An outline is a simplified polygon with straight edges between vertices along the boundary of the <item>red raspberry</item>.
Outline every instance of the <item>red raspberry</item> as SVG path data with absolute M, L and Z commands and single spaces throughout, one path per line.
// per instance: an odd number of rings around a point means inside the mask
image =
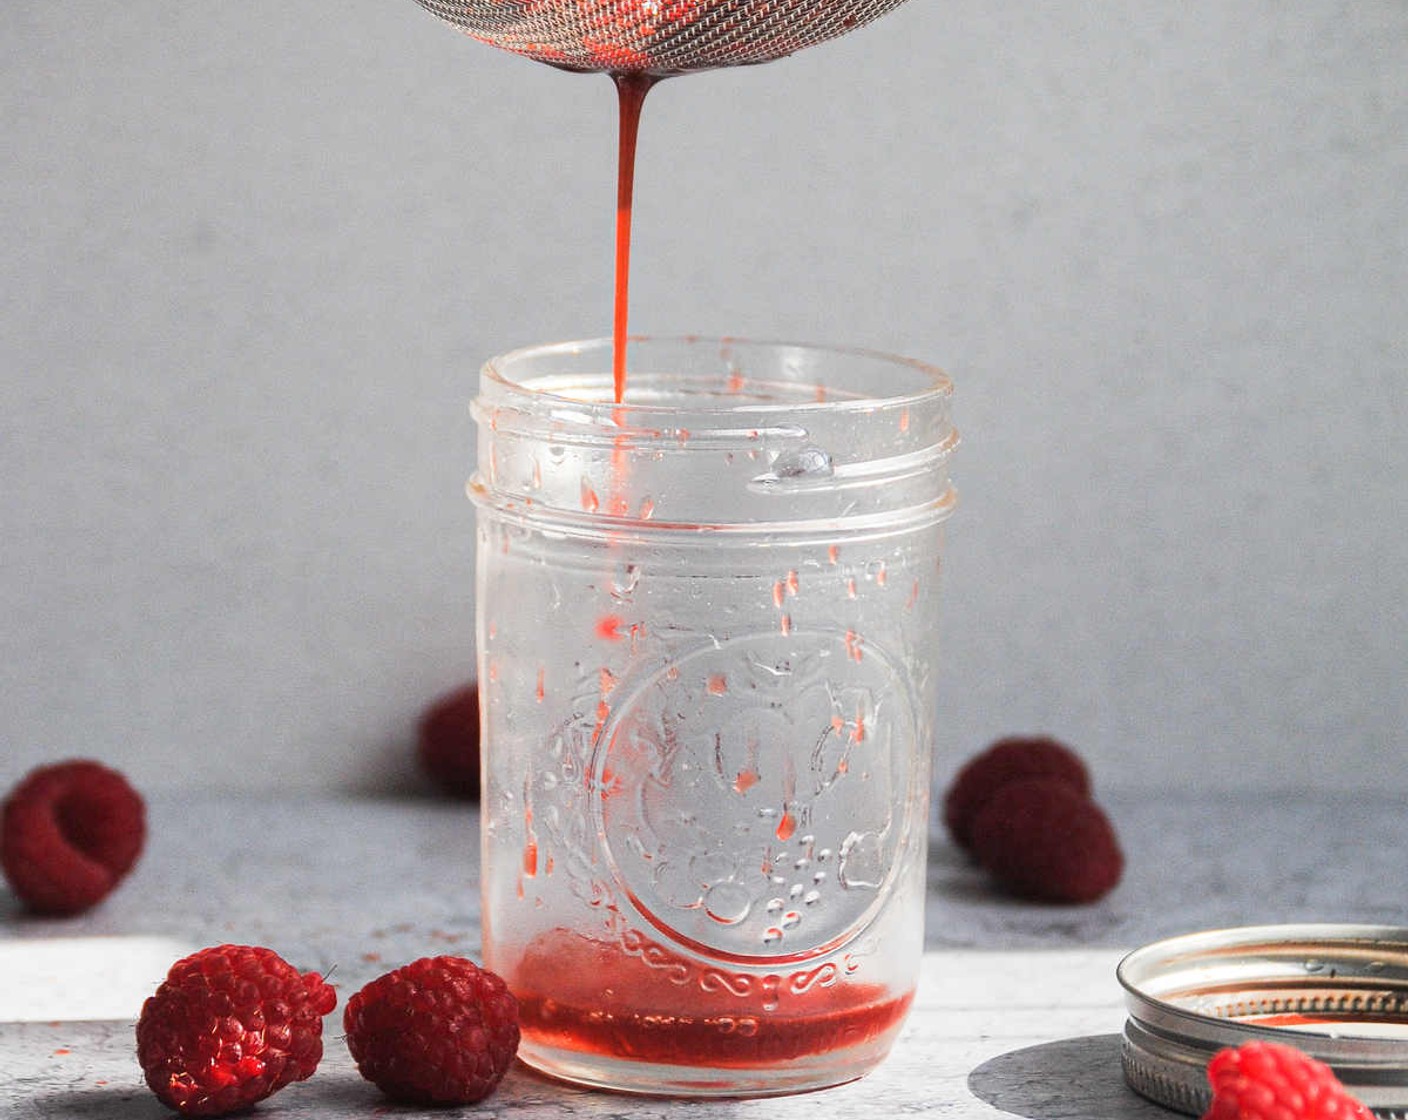
M 1062 779 L 1028 778 L 1006 784 L 992 796 L 974 818 L 971 829 L 972 847 L 976 860 L 1004 886 L 1018 896 L 1040 901 L 1079 903 L 1094 901 L 1109 892 L 1120 880 L 1124 861 L 1112 826 L 1101 808 Z
M 443 956 L 417 960 L 371 981 L 348 1001 L 343 1017 L 348 1046 L 361 1074 L 394 1100 L 419 1105 L 469 1104 L 488 1096 L 503 1078 L 516 1053 L 520 1034 L 517 1002 L 500 977 L 462 958 Z
M 1208 1079 L 1213 1091 L 1212 1103 L 1202 1120 L 1373 1120 L 1373 1113 L 1347 1091 L 1327 1065 L 1286 1044 L 1255 1041 L 1217 1052 L 1208 1065 Z
M 136 1030 L 138 1058 L 148 1085 L 163 1104 L 187 1116 L 215 1116 L 247 1108 L 293 1082 L 311 1077 L 322 1056 L 322 1018 L 336 1006 L 336 994 L 317 972 L 302 974 L 269 948 L 236 945 L 205 948 L 175 963 L 153 996 L 146 999 Z
M 477 685 L 472 682 L 438 698 L 422 718 L 418 730 L 418 757 L 422 769 L 446 794 L 477 801 L 480 792 L 479 701 Z
M 7 796 L 0 820 L 0 864 L 16 895 L 34 912 L 68 916 L 87 909 L 105 898 L 134 865 L 145 844 L 145 806 L 142 798 L 120 774 L 94 761 L 76 760 L 35 769 Z
M 1056 778 L 1068 782 L 1082 795 L 1089 796 L 1091 789 L 1090 777 L 1083 761 L 1074 751 L 1054 738 L 1043 736 L 1014 736 L 998 740 L 965 764 L 956 775 L 947 792 L 944 804 L 944 822 L 951 836 L 960 847 L 972 849 L 971 832 L 973 819 L 992 795 L 1005 784 L 1018 779 L 1034 777 Z

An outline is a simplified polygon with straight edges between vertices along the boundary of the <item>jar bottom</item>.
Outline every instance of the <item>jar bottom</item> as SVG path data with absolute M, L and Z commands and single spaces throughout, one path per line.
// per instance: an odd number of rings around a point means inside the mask
M 578 1038 L 563 1030 L 538 1030 L 526 1024 L 517 1055 L 529 1066 L 549 1076 L 578 1085 L 624 1093 L 684 1097 L 760 1097 L 790 1094 L 837 1086 L 864 1076 L 885 1059 L 902 1027 L 913 997 L 912 991 L 875 1004 L 860 1006 L 840 1021 L 826 1016 L 813 1024 L 801 1019 L 779 1024 L 759 1023 L 760 1047 L 750 1055 L 748 1047 L 731 1044 L 719 1051 L 699 1029 L 704 1024 L 682 1017 L 682 1023 L 670 1023 L 655 1015 L 644 1029 L 650 1040 L 639 1048 L 647 1057 L 611 1052 L 590 1031 Z M 625 1025 L 617 1023 L 612 1030 L 619 1035 Z

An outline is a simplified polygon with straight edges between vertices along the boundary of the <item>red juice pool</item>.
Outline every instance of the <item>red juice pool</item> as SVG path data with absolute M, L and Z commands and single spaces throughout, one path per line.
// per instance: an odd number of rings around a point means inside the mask
M 894 993 L 875 983 L 849 981 L 835 969 L 800 970 L 787 976 L 732 972 L 691 962 L 637 936 L 615 946 L 556 929 L 534 939 L 509 980 L 519 1002 L 525 1059 L 549 1072 L 566 1060 L 566 1075 L 582 1080 L 581 1070 L 601 1058 L 618 1071 L 612 1082 L 619 1087 L 621 1067 L 638 1066 L 657 1077 L 662 1069 L 670 1069 L 674 1091 L 687 1091 L 691 1083 L 709 1091 L 734 1082 L 745 1092 L 755 1088 L 748 1071 L 764 1072 L 769 1086 L 777 1082 L 777 1071 L 795 1067 L 801 1072 L 821 1063 L 842 1070 L 859 1056 L 866 1069 L 889 1048 L 912 1003 L 912 991 Z M 784 1079 L 775 1092 L 793 1088 Z

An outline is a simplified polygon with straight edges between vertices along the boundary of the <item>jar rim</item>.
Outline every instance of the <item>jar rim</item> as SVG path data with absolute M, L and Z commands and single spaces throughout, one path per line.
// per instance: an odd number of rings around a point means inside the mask
M 867 526 L 875 514 L 891 529 L 941 519 L 954 504 L 946 465 L 960 438 L 950 418 L 953 386 L 943 371 L 921 362 L 862 348 L 690 336 L 639 337 L 625 401 L 616 401 L 610 339 L 547 344 L 509 352 L 484 364 L 472 411 L 479 435 L 473 493 L 518 516 L 621 526 L 643 523 L 711 529 L 788 525 L 808 534 L 821 525 Z
M 627 346 L 696 346 L 716 348 L 725 364 L 733 351 L 787 352 L 838 359 L 858 359 L 884 369 L 909 371 L 916 375 L 917 385 L 902 392 L 832 395 L 814 399 L 761 400 L 749 395 L 733 401 L 723 396 L 689 402 L 689 410 L 718 415 L 735 413 L 793 415 L 820 412 L 872 411 L 878 407 L 901 408 L 920 402 L 952 398 L 954 384 L 946 372 L 936 365 L 895 353 L 859 346 L 723 335 L 686 334 L 682 335 L 631 335 Z M 570 357 L 598 351 L 607 359 L 603 371 L 609 373 L 613 341 L 606 336 L 516 347 L 488 359 L 480 369 L 482 381 L 511 397 L 539 400 L 555 405 L 601 412 L 609 424 L 618 422 L 620 410 L 646 417 L 679 413 L 680 405 L 624 398 L 575 395 L 534 385 L 533 379 L 515 379 L 505 368 L 524 361 Z M 547 385 L 553 380 L 539 375 L 540 381 Z

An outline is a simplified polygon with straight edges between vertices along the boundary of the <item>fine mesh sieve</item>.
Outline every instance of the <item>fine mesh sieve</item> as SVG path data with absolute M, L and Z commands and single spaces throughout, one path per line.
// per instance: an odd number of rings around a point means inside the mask
M 727 66 L 766 62 L 851 31 L 896 8 L 904 0 L 416 0 L 423 8 L 482 42 L 568 70 L 667 75 Z

